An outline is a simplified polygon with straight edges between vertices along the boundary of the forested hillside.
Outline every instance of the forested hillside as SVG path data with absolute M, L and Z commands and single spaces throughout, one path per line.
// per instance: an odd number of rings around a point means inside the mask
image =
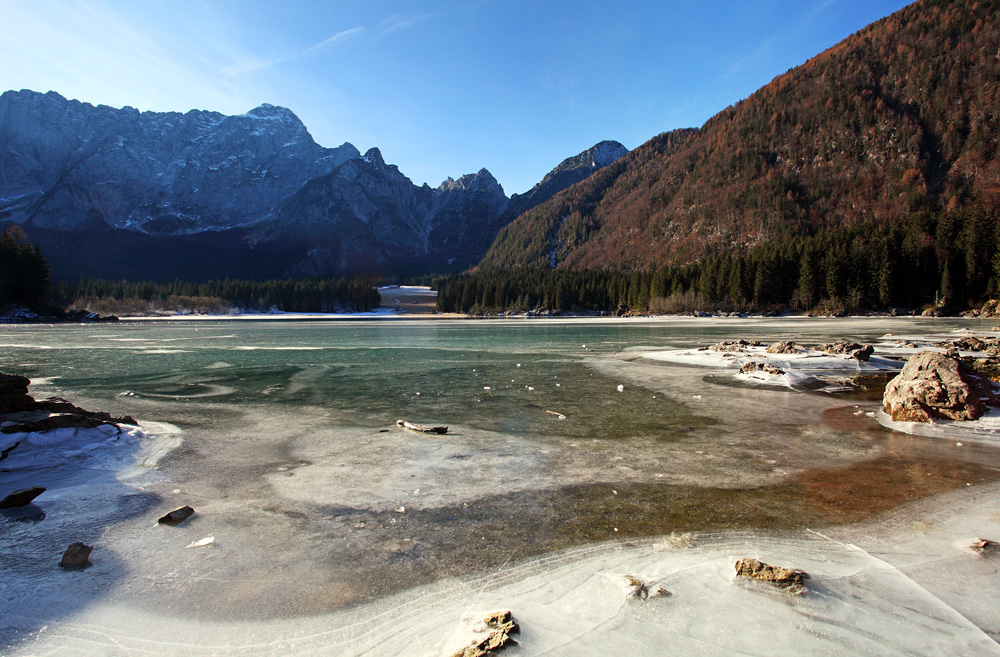
M 691 263 L 710 252 L 744 254 L 754 247 L 817 234 L 822 228 L 870 222 L 881 227 L 914 213 L 947 211 L 975 207 L 990 211 L 1000 206 L 1000 153 L 998 149 L 1000 94 L 1000 1 L 920 0 L 779 77 L 747 99 L 722 111 L 696 131 L 667 133 L 654 138 L 610 166 L 523 215 L 503 231 L 480 264 L 480 270 L 513 267 L 608 268 L 645 271 Z
M 951 312 L 978 304 L 1000 292 L 999 214 L 980 210 L 962 210 L 950 212 L 909 214 L 905 219 L 882 224 L 870 219 L 849 225 L 824 228 L 809 236 L 791 236 L 738 253 L 711 248 L 695 263 L 666 265 L 653 270 L 622 270 L 526 268 L 484 270 L 440 283 L 439 309 L 448 312 L 491 313 L 528 310 L 673 313 L 695 311 L 735 310 L 763 312 L 791 308 L 800 312 L 816 308 L 832 313 L 901 308 L 911 311 L 933 304 L 940 312 Z

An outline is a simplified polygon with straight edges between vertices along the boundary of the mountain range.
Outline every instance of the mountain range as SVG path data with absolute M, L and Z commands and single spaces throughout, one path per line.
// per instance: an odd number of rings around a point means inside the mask
M 509 197 L 486 169 L 432 187 L 415 185 L 374 148 L 362 155 L 350 144 L 321 148 L 291 111 L 266 104 L 238 117 L 209 112 L 145 113 L 68 101 L 54 93 L 8 92 L 0 96 L 0 222 L 18 222 L 43 248 L 55 271 L 96 276 L 158 279 L 400 272 L 415 273 L 524 268 L 644 270 L 696 262 L 713 253 L 737 254 L 837 227 L 889 224 L 900 218 L 976 207 L 994 214 L 1000 207 L 1000 3 L 996 0 L 920 0 L 863 29 L 722 111 L 700 127 L 663 132 L 630 152 L 615 142 L 604 142 L 564 161 L 528 192 Z M 135 252 L 156 252 L 137 271 Z
M 561 163 L 530 191 L 509 198 L 487 169 L 445 181 L 436 188 L 415 185 L 374 147 L 363 155 L 350 142 L 330 149 L 318 146 L 292 110 L 265 104 L 237 117 L 197 110 L 181 113 L 140 112 L 130 107 L 117 109 L 64 99 L 59 93 L 21 90 L 0 94 L 0 221 L 18 223 L 43 247 L 57 275 L 166 279 L 176 278 L 298 276 L 459 270 L 482 254 L 502 227 L 518 215 L 623 156 L 628 150 L 616 142 L 603 142 Z M 134 259 L 133 254 L 154 251 L 157 258 Z

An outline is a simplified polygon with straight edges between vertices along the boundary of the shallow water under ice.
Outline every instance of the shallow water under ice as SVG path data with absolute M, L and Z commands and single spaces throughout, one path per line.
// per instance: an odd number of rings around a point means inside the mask
M 734 385 L 706 367 L 657 362 L 642 355 L 739 338 L 827 342 L 839 337 L 869 341 L 889 331 L 943 332 L 951 326 L 918 320 L 754 320 L 721 323 L 678 320 L 646 322 L 258 322 L 61 327 L 0 327 L 0 369 L 46 379 L 31 392 L 64 396 L 83 406 L 137 417 L 150 438 L 135 444 L 137 467 L 102 464 L 106 477 L 67 481 L 53 468 L 53 490 L 37 500 L 43 522 L 1 517 L 3 549 L 18 556 L 2 565 L 3 645 L 30 654 L 134 654 L 145 641 L 169 643 L 175 654 L 215 654 L 244 649 L 255 654 L 310 654 L 335 637 L 344 654 L 421 654 L 385 650 L 405 631 L 423 632 L 430 655 L 450 639 L 444 619 L 459 610 L 521 600 L 526 654 L 597 654 L 616 636 L 641 643 L 683 636 L 711 654 L 724 654 L 737 638 L 709 642 L 694 625 L 708 603 L 779 619 L 788 650 L 898 642 L 892 634 L 920 618 L 930 638 L 953 634 L 978 647 L 985 621 L 960 621 L 936 595 L 918 593 L 909 579 L 811 532 L 884 518 L 902 506 L 990 489 L 1000 475 L 995 447 L 888 432 L 871 416 L 878 404 L 861 398 Z M 728 568 L 747 542 L 762 555 L 775 540 L 774 555 L 825 574 L 803 603 L 734 587 Z M 671 585 L 692 592 L 633 609 L 612 594 L 626 556 L 643 577 L 657 579 L 667 572 L 689 573 Z M 72 540 L 92 541 L 94 566 L 78 573 L 56 572 L 59 553 Z M 688 532 L 709 537 L 682 557 L 656 549 L 663 536 Z M 156 525 L 158 515 L 188 503 L 197 515 L 175 528 Z M 395 426 L 395 418 L 451 427 L 445 436 L 415 434 Z M 442 615 L 425 630 L 392 629 L 383 612 L 404 629 L 410 617 Z M 170 635 L 180 621 L 200 639 L 189 644 Z M 555 622 L 560 598 L 581 625 Z M 565 578 L 570 591 L 558 595 L 562 560 L 575 564 Z M 472 603 L 478 582 L 498 595 Z M 886 601 L 917 609 L 897 619 Z M 103 636 L 87 649 L 86 627 Z M 5 487 L 18 474 L 0 471 Z M 213 544 L 185 549 L 210 536 Z

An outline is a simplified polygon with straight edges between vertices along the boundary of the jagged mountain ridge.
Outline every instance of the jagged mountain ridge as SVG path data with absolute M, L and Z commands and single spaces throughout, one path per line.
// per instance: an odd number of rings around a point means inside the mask
M 183 114 L 117 109 L 68 100 L 53 91 L 45 94 L 23 90 L 0 94 L 0 221 L 19 223 L 62 258 L 53 268 L 63 274 L 100 272 L 102 263 L 92 261 L 99 249 L 90 248 L 89 262 L 73 263 L 73 239 L 62 233 L 110 233 L 99 241 L 145 245 L 176 256 L 176 268 L 184 268 L 183 251 L 199 251 L 198 233 L 232 232 L 202 240 L 207 244 L 227 244 L 230 275 L 315 275 L 458 269 L 469 264 L 486 250 L 501 227 L 515 216 L 501 186 L 487 170 L 444 181 L 439 187 L 416 186 L 373 147 L 363 156 L 350 142 L 332 150 L 316 144 L 301 121 L 288 109 L 265 104 L 237 117 L 196 110 Z M 628 151 L 616 142 L 604 142 L 562 163 L 528 194 L 512 197 L 522 209 L 581 179 Z M 227 271 L 220 262 L 215 268 L 200 262 L 186 265 L 202 271 Z M 256 260 L 241 269 L 236 253 Z M 116 234 L 123 230 L 151 237 Z M 156 269 L 169 277 L 170 267 Z
M 290 110 L 265 104 L 237 117 L 197 110 L 181 113 L 140 112 L 130 107 L 119 109 L 68 100 L 53 92 L 42 94 L 25 90 L 0 94 L 0 217 L 32 226 L 71 230 L 94 224 L 155 234 L 178 234 L 231 228 L 261 220 L 280 202 L 308 181 L 361 154 L 350 143 L 331 149 L 318 146 L 299 119 Z
M 304 255 L 289 265 L 292 275 L 316 275 L 324 271 L 384 271 L 389 265 L 407 263 L 418 269 L 421 262 L 434 262 L 447 266 L 464 266 L 484 240 L 492 240 L 496 233 L 492 227 L 508 201 L 502 187 L 486 169 L 462 177 L 457 181 L 449 178 L 435 190 L 426 185 L 417 187 L 394 166 L 385 163 L 378 149 L 372 148 L 363 157 L 346 162 L 328 174 L 311 180 L 278 207 L 274 220 L 260 226 L 253 234 L 253 242 L 274 244 L 287 251 L 302 251 Z
M 739 251 L 792 234 L 807 234 L 822 227 L 872 219 L 883 222 L 910 211 L 954 209 L 969 206 L 1000 208 L 1000 54 L 1000 2 L 921 0 L 870 26 L 779 77 L 743 101 L 722 111 L 691 134 L 670 133 L 654 138 L 609 167 L 520 216 L 503 230 L 480 264 L 480 268 L 539 267 L 643 269 L 693 261 L 709 249 Z

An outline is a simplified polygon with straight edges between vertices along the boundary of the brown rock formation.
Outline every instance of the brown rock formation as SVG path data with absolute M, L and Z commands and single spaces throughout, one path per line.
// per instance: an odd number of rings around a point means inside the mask
M 516 643 L 510 635 L 518 633 L 519 628 L 510 611 L 503 610 L 491 613 L 482 620 L 491 631 L 483 638 L 475 642 L 453 655 L 453 657 L 484 657 L 495 654 L 495 651 Z
M 899 375 L 888 383 L 883 398 L 883 408 L 894 420 L 928 422 L 936 419 L 975 420 L 983 414 L 986 408 L 963 375 L 959 361 L 942 354 L 927 351 L 919 353 L 910 358 Z
M 772 354 L 793 354 L 799 352 L 794 342 L 790 341 L 781 341 L 772 344 L 767 347 L 766 352 Z
M 799 595 L 805 591 L 804 579 L 808 579 L 808 574 L 801 571 L 770 565 L 752 558 L 740 558 L 735 565 L 737 576 L 769 583 L 786 590 L 795 595 Z
M 774 375 L 782 375 L 786 373 L 781 369 L 764 362 L 758 361 L 750 361 L 741 365 L 739 372 L 741 374 L 745 374 L 758 371 Z

